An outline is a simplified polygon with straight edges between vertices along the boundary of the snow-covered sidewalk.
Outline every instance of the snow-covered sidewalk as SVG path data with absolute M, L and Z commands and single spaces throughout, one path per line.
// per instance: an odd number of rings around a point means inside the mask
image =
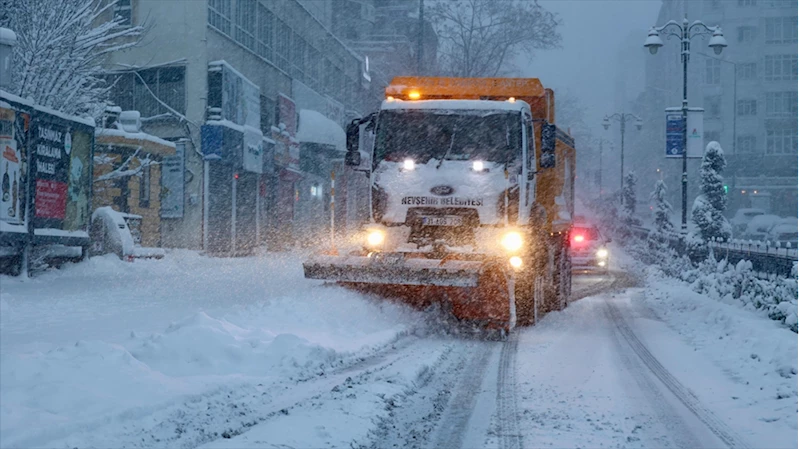
M 114 257 L 99 257 L 27 280 L 1 277 L 0 314 L 0 447 L 46 446 L 61 440 L 73 445 L 114 444 L 92 431 L 118 427 L 133 419 L 145 417 L 174 403 L 216 392 L 235 390 L 235 386 L 277 385 L 335 368 L 382 348 L 415 327 L 421 315 L 402 306 L 383 301 L 375 301 L 354 292 L 303 279 L 300 254 L 276 254 L 246 259 L 215 259 L 180 250 L 159 261 L 122 262 Z

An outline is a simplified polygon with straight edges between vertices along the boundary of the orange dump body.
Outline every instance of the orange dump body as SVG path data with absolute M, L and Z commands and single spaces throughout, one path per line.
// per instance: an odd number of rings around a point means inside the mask
M 551 89 L 545 89 L 538 78 L 463 78 L 441 77 L 395 77 L 385 90 L 386 98 L 393 98 L 403 100 L 434 100 L 438 99 L 489 100 L 505 101 L 512 98 L 526 102 L 531 108 L 533 119 L 543 119 L 550 123 L 555 123 L 554 93 Z

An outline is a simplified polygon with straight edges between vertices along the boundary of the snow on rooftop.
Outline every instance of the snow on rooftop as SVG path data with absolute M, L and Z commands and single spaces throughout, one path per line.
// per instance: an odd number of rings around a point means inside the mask
M 37 104 L 30 98 L 25 99 L 6 91 L 0 89 L 0 97 L 4 98 L 10 101 L 33 107 L 36 110 L 62 118 L 66 120 L 72 121 L 84 124 L 88 126 L 95 127 L 95 122 L 93 118 L 89 117 L 81 117 L 70 115 L 42 105 Z
M 135 133 L 126 131 L 121 129 L 99 128 L 95 130 L 95 136 L 106 136 L 121 137 L 134 140 L 136 139 L 149 141 L 150 142 L 172 148 L 176 147 L 174 143 L 150 134 L 139 132 Z
M 343 129 L 337 123 L 318 112 L 313 110 L 301 109 L 299 112 L 299 126 L 296 139 L 301 142 L 305 142 L 332 145 L 341 151 L 345 151 L 346 139 L 346 135 Z
M 381 109 L 386 110 L 421 109 L 455 110 L 512 111 L 517 111 L 530 110 L 529 106 L 526 102 L 518 100 L 514 102 L 489 100 L 422 100 L 412 101 L 394 100 L 390 101 L 386 100 L 382 102 Z

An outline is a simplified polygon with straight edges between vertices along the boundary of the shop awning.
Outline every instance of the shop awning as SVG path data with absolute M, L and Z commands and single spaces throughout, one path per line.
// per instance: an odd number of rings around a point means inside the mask
M 148 153 L 161 156 L 170 156 L 175 155 L 175 144 L 152 135 L 140 132 L 136 133 L 127 132 L 123 130 L 115 129 L 98 128 L 95 132 L 95 145 L 108 145 L 116 147 L 127 148 L 133 150 L 140 149 Z

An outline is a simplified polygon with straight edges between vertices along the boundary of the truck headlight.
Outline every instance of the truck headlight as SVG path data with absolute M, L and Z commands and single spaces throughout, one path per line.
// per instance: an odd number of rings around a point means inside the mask
M 608 252 L 606 249 L 602 248 L 603 249 L 599 249 L 596 253 L 596 256 L 599 258 L 607 258 L 608 254 Z
M 384 243 L 385 239 L 385 232 L 377 229 L 368 230 L 366 239 L 368 247 L 373 248 L 379 247 Z
M 523 263 L 523 262 L 521 258 L 517 256 L 513 256 L 509 258 L 509 263 L 513 269 L 518 270 L 522 269 Z
M 511 231 L 504 234 L 501 240 L 501 245 L 508 251 L 512 252 L 517 251 L 522 248 L 523 244 L 522 236 L 519 232 L 515 231 Z
M 403 161 L 403 169 L 407 171 L 413 171 L 415 168 L 415 161 L 412 159 L 408 158 Z

